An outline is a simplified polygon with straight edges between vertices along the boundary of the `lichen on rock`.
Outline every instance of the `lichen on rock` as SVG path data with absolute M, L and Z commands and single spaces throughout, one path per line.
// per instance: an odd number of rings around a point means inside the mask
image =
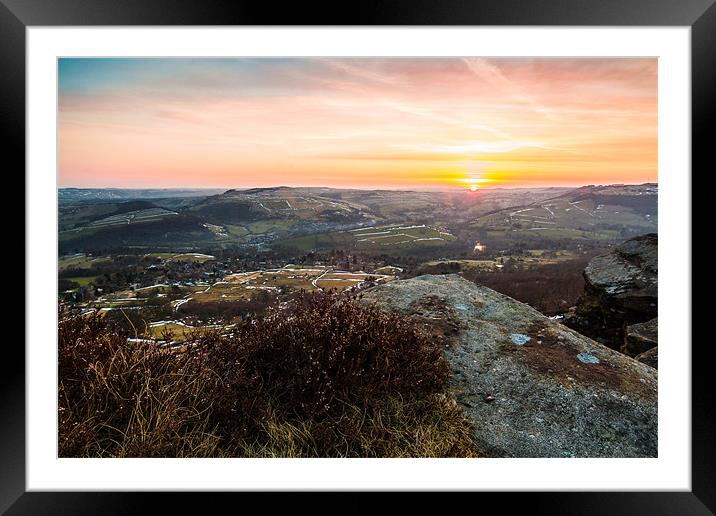
M 657 371 L 651 367 L 600 344 L 546 317 L 527 305 L 456 275 L 427 275 L 405 280 L 400 280 L 377 286 L 363 293 L 362 302 L 374 304 L 385 310 L 396 311 L 413 316 L 421 324 L 435 328 L 436 345 L 441 345 L 451 369 L 449 384 L 451 392 L 473 424 L 474 441 L 481 452 L 497 457 L 654 457 L 657 453 Z M 516 335 L 527 337 L 520 346 L 512 338 Z

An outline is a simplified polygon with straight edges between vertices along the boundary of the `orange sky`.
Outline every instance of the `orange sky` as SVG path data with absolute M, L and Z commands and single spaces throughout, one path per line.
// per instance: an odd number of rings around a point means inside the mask
M 507 187 L 657 182 L 657 59 L 315 58 L 243 59 L 60 59 L 59 66 L 59 183 L 60 187 L 192 187 L 323 186 L 373 188 L 426 188 Z

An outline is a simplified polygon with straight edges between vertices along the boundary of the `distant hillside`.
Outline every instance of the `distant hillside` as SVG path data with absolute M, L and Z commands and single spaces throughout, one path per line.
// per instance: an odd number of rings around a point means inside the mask
M 92 202 L 108 202 L 135 199 L 155 199 L 177 197 L 191 197 L 211 195 L 225 191 L 222 189 L 142 189 L 92 188 L 60 188 L 58 191 L 58 199 L 60 204 L 64 204 Z
M 61 250 L 68 252 L 130 246 L 141 247 L 182 248 L 209 244 L 222 245 L 264 245 L 281 238 L 290 238 L 303 235 L 365 227 L 375 224 L 376 218 L 366 207 L 355 203 L 325 198 L 308 189 L 266 188 L 267 189 L 231 190 L 210 196 L 158 199 L 151 202 L 144 200 L 134 200 L 123 202 L 101 202 L 60 205 L 59 237 Z
M 71 252 L 90 251 L 128 247 L 145 247 L 149 246 L 174 248 L 190 244 L 210 243 L 215 240 L 214 233 L 200 220 L 195 217 L 159 208 L 151 208 L 141 210 L 129 211 L 95 220 L 88 224 L 59 233 L 59 248 L 60 254 Z
M 631 185 L 587 186 L 573 190 L 552 198 L 497 211 L 477 218 L 473 224 L 474 228 L 482 230 L 486 239 L 514 239 L 518 237 L 526 239 L 553 238 L 616 241 L 632 236 L 656 231 L 658 223 L 658 185 L 650 183 L 640 185 Z
M 367 215 L 365 206 L 358 204 L 324 197 L 310 189 L 279 187 L 244 190 L 230 190 L 222 194 L 208 197 L 190 208 L 190 211 L 211 220 L 215 223 L 237 223 L 260 220 L 328 222 L 366 222 L 372 219 Z
M 293 249 L 303 251 L 335 249 L 410 253 L 417 248 L 431 248 L 438 256 L 443 248 L 458 252 L 472 249 L 476 240 L 484 241 L 493 249 L 493 244 L 519 240 L 542 243 L 585 240 L 620 241 L 631 236 L 657 231 L 657 184 L 637 185 L 590 186 L 576 189 L 560 188 L 498 189 L 470 192 L 464 190 L 448 192 L 272 187 L 219 191 L 197 190 L 94 190 L 60 189 L 59 238 L 61 249 L 76 252 L 126 246 L 175 250 L 230 246 Z M 361 235 L 355 232 L 374 227 L 378 233 Z
M 422 221 L 430 223 L 442 221 L 461 222 L 489 212 L 513 206 L 550 198 L 572 190 L 572 188 L 526 188 L 522 189 L 493 189 L 470 192 L 461 189 L 457 190 L 436 192 L 424 191 L 390 190 L 320 189 L 319 196 L 356 203 L 364 206 L 377 216 L 393 222 L 411 222 Z
M 657 216 L 658 185 L 653 182 L 641 185 L 623 185 L 589 186 L 577 189 L 562 196 L 578 202 L 588 201 L 597 206 L 623 206 L 643 215 Z
M 61 232 L 67 230 L 85 226 L 106 218 L 114 217 L 124 213 L 146 209 L 158 208 L 155 204 L 147 201 L 129 201 L 125 202 L 108 202 L 97 204 L 63 205 L 59 206 L 59 228 Z

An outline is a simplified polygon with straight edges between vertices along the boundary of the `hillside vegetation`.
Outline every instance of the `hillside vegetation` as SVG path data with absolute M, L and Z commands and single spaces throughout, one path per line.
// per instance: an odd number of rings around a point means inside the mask
M 62 311 L 59 318 L 59 456 L 68 457 L 478 457 L 471 439 L 471 429 L 454 400 L 447 393 L 448 365 L 436 342 L 406 318 L 357 304 L 354 299 L 336 294 L 319 293 L 300 296 L 292 305 L 258 320 L 249 320 L 225 335 L 217 332 L 197 333 L 183 349 L 169 349 L 126 340 L 135 336 L 109 326 L 99 315 Z

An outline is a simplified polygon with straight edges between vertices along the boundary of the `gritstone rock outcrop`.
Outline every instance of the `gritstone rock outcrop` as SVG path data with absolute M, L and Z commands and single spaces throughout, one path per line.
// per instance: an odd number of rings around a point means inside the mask
M 627 240 L 606 254 L 593 258 L 584 270 L 585 289 L 578 301 L 574 314 L 566 319 L 565 324 L 590 337 L 614 349 L 618 349 L 632 356 L 647 350 L 632 350 L 627 343 L 627 327 L 640 323 L 644 323 L 657 317 L 658 307 L 657 293 L 658 289 L 658 238 L 656 234 L 648 234 Z M 655 330 L 652 337 L 656 338 Z
M 442 346 L 451 369 L 449 388 L 468 418 L 473 422 L 475 442 L 480 451 L 494 457 L 653 457 L 657 455 L 657 371 L 651 367 L 600 344 L 546 317 L 525 304 L 454 275 L 427 275 L 380 285 L 362 294 L 361 301 L 409 315 L 434 335 L 437 344 Z

